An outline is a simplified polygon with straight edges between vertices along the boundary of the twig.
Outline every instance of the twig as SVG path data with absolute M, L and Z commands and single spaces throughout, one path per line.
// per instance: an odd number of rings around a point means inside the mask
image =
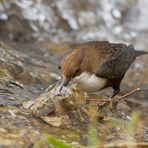
M 87 99 L 87 101 L 91 101 L 104 102 L 109 102 L 111 100 L 106 100 L 94 99 Z
M 117 99 L 118 101 L 134 93 L 141 90 L 141 88 L 137 88 L 128 93 L 122 96 L 118 96 Z
M 141 88 L 137 88 L 121 96 L 117 96 L 117 101 L 118 101 L 134 93 L 138 91 L 141 91 Z M 92 99 L 88 99 L 86 100 L 91 101 L 104 102 L 110 102 L 110 100 L 104 100 Z

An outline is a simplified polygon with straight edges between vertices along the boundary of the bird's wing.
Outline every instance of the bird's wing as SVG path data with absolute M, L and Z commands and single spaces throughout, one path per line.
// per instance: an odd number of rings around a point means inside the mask
M 131 64 L 134 60 L 136 56 L 135 53 L 134 47 L 131 45 L 127 46 L 123 44 L 123 46 L 119 46 L 119 44 L 115 44 L 110 47 L 110 48 L 112 52 L 111 53 L 105 60 L 104 58 L 104 61 L 99 67 L 96 73 L 97 76 L 99 77 L 111 79 L 117 78 L 121 78 L 125 73 Z M 107 50 L 109 50 L 108 48 Z

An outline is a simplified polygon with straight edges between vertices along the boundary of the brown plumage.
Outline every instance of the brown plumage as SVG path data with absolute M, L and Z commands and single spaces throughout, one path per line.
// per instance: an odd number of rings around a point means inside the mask
M 64 78 L 65 84 L 65 85 L 73 78 L 75 79 L 79 86 L 82 86 L 81 83 L 84 82 L 83 89 L 81 89 L 87 92 L 89 92 L 98 91 L 107 87 L 112 87 L 114 90 L 112 97 L 113 97 L 119 93 L 120 89 L 120 84 L 127 70 L 132 63 L 135 59 L 138 56 L 142 54 L 147 54 L 147 52 L 143 51 L 136 51 L 133 46 L 134 45 L 128 45 L 117 43 L 110 43 L 107 41 L 92 41 L 77 46 L 68 54 L 67 54 L 65 58 L 63 58 L 59 66 L 59 67 Z M 87 84 L 90 84 L 91 89 L 87 88 L 86 87 Z M 101 84 L 96 84 L 97 82 Z M 88 79 L 88 83 L 86 82 Z M 93 85 L 94 82 L 94 87 Z

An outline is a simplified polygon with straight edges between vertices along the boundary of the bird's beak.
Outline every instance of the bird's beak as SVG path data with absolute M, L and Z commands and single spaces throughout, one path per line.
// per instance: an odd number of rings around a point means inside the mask
M 71 78 L 66 78 L 68 77 L 63 76 L 63 81 L 60 87 L 59 91 L 61 91 L 64 85 L 65 88 L 71 80 Z
M 71 80 L 71 78 L 68 78 L 64 76 L 63 79 L 63 86 L 65 86 L 66 87 Z

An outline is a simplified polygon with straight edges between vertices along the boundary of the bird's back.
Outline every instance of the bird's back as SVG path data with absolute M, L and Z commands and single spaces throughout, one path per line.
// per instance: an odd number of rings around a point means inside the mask
M 128 46 L 124 44 L 120 44 L 110 43 L 107 41 L 91 41 L 93 42 L 88 42 L 77 46 L 62 60 L 61 65 L 61 70 L 67 75 L 71 73 L 74 73 L 71 75 L 76 75 L 75 73 L 79 74 L 83 72 L 87 72 L 95 74 L 100 77 L 109 79 L 118 78 L 124 75 L 127 70 L 136 57 L 135 51 L 133 46 L 131 45 Z

